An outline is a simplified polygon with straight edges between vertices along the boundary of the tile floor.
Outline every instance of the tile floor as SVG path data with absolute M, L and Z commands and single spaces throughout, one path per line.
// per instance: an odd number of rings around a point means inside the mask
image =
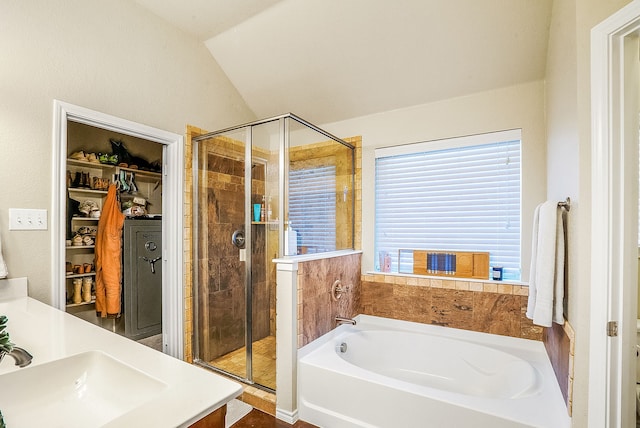
M 140 343 L 151 348 L 156 350 L 162 352 L 162 335 L 161 333 L 156 335 L 145 338 L 138 340 L 138 343 Z
M 276 389 L 275 369 L 276 361 L 276 340 L 275 336 L 268 336 L 253 343 L 253 381 L 258 384 L 274 390 Z M 245 346 L 209 362 L 211 365 L 228 372 L 242 377 L 246 376 L 245 368 L 246 362 L 246 355 Z

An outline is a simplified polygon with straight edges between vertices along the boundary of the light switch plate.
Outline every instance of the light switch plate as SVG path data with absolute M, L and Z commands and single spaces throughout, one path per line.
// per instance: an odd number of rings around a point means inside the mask
M 9 230 L 47 230 L 48 227 L 47 222 L 47 209 L 23 209 L 9 208 Z

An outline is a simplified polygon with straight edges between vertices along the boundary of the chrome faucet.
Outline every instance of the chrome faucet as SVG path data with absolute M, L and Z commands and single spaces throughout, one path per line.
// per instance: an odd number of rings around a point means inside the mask
M 335 317 L 336 325 L 348 324 L 355 325 L 356 325 L 356 321 L 354 319 L 337 316 Z
M 32 362 L 33 356 L 27 351 L 22 348 L 13 345 L 11 352 L 0 351 L 0 363 L 5 355 L 11 356 L 15 361 L 15 365 L 16 365 L 22 368 L 27 366 Z
M 33 357 L 30 353 L 23 349 L 15 346 L 10 339 L 9 334 L 6 330 L 8 319 L 5 315 L 0 315 L 0 363 L 5 355 L 10 355 L 15 360 L 15 364 L 21 367 L 25 367 L 31 363 Z

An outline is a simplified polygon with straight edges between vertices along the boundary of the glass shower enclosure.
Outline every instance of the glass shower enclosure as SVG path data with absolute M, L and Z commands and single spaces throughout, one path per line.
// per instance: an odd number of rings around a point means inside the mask
M 206 134 L 193 139 L 194 190 L 193 194 L 194 248 L 193 284 L 194 362 L 264 389 L 275 391 L 275 366 L 276 318 L 275 307 L 276 267 L 272 260 L 284 257 L 354 248 L 354 147 L 290 113 Z

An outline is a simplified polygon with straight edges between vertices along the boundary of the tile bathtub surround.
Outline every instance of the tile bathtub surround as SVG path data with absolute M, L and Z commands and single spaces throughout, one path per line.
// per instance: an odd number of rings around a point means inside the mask
M 361 312 L 365 314 L 445 326 L 482 332 L 538 340 L 542 339 L 543 327 L 535 326 L 525 315 L 528 296 L 528 287 L 514 284 L 489 282 L 463 281 L 392 275 L 375 274 L 362 276 L 361 297 Z
M 571 415 L 572 411 L 573 366 L 575 343 L 575 335 L 573 329 L 566 320 L 563 326 L 552 322 L 552 327 L 544 329 L 543 340 L 564 399 L 568 409 L 569 415 Z
M 359 313 L 360 303 L 361 253 L 300 262 L 297 275 L 298 293 L 298 349 L 333 329 L 335 325 L 335 316 L 352 317 Z M 343 294 L 337 302 L 332 300 L 330 292 L 333 284 L 336 279 L 340 279 L 344 287 L 350 286 L 350 291 Z

